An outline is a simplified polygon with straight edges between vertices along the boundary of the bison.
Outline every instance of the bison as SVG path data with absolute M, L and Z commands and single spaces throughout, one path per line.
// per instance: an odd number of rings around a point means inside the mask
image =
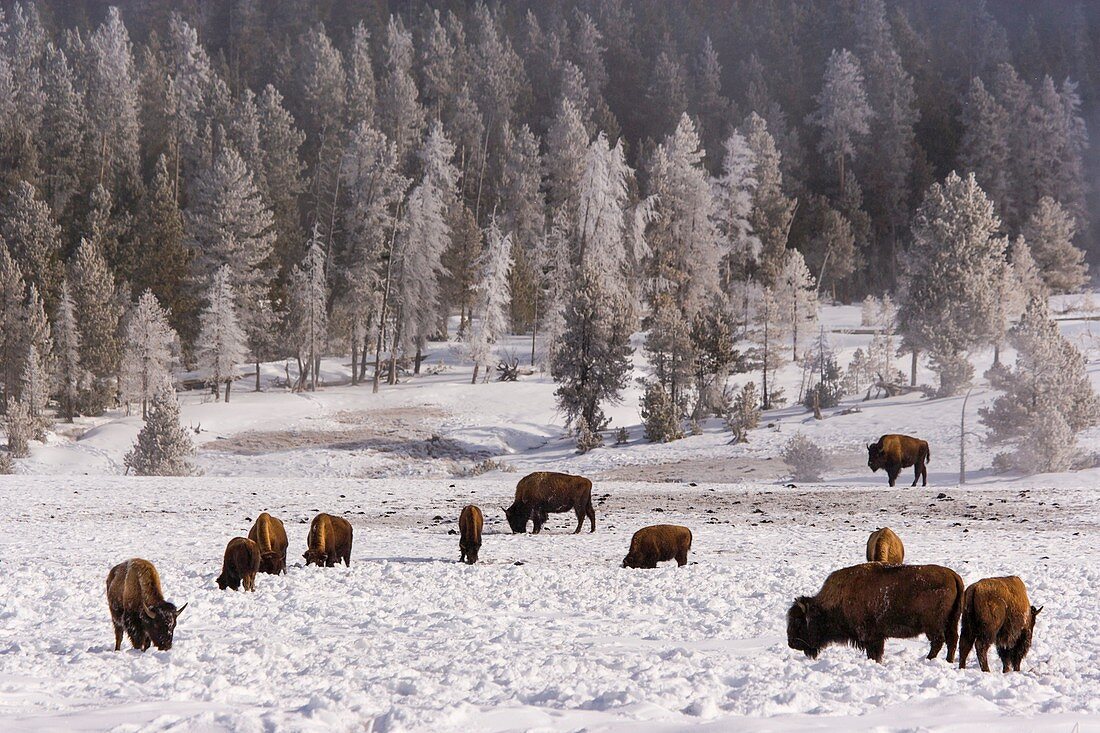
M 886 565 L 878 563 L 864 563 L 830 573 L 816 597 L 798 597 L 787 613 L 788 646 L 815 659 L 823 649 L 832 644 L 847 644 L 865 651 L 868 658 L 881 663 L 886 638 L 909 638 L 925 634 L 931 645 L 927 659 L 936 659 L 946 640 L 948 648 L 947 661 L 953 663 L 958 640 L 958 624 L 963 602 L 963 581 L 953 570 L 935 565 Z
M 595 532 L 595 513 L 591 499 L 592 481 L 584 477 L 552 472 L 535 472 L 524 477 L 517 484 L 514 501 L 510 507 L 503 508 L 509 525 L 514 533 L 525 533 L 528 521 L 533 522 L 533 534 L 539 534 L 550 513 L 575 512 L 578 522 L 574 535 L 580 532 L 586 515 L 591 521 L 591 532 Z
M 962 615 L 959 668 L 964 670 L 969 653 L 976 646 L 976 653 L 982 672 L 989 672 L 987 656 L 989 647 L 994 644 L 1002 663 L 1002 672 L 1007 673 L 1011 670 L 1020 671 L 1022 660 L 1030 649 L 1036 618 L 1042 609 L 1031 605 L 1023 582 L 1018 576 L 981 579 L 966 588 Z
M 353 534 L 351 525 L 347 520 L 324 513 L 320 513 L 313 519 L 307 538 L 308 550 L 303 554 L 307 567 L 311 564 L 327 567 L 334 567 L 337 561 L 342 560 L 349 568 Z
M 687 556 L 692 544 L 692 533 L 687 527 L 672 525 L 653 525 L 638 530 L 632 537 L 629 550 L 622 563 L 622 568 L 655 568 L 659 562 L 675 559 L 679 567 L 687 564 Z
M 871 534 L 867 543 L 866 558 L 868 562 L 882 562 L 890 564 L 902 564 L 904 557 L 904 546 L 899 537 L 888 526 L 877 530 Z
M 927 470 L 926 465 L 930 459 L 930 453 L 927 441 L 908 436 L 896 434 L 888 434 L 880 437 L 877 443 L 867 445 L 868 453 L 868 466 L 874 472 L 884 468 L 889 478 L 889 486 L 894 487 L 901 469 L 913 466 L 915 470 L 914 480 L 911 486 L 916 486 L 917 480 L 922 480 L 922 486 L 927 486 Z
M 114 566 L 109 572 L 106 583 L 107 598 L 115 634 L 115 651 L 120 650 L 124 629 L 134 648 L 146 651 L 152 643 L 159 650 L 165 651 L 171 648 L 177 619 L 186 607 L 186 603 L 179 608 L 164 599 L 158 572 L 151 562 L 137 557 Z
M 255 578 L 260 566 L 261 558 L 260 548 L 256 542 L 251 539 L 241 537 L 237 537 L 230 540 L 225 549 L 221 574 L 216 580 L 219 589 L 224 590 L 228 587 L 237 590 L 243 585 L 245 591 L 255 591 Z
M 460 541 L 460 561 L 471 565 L 477 562 L 482 541 L 483 515 L 479 507 L 472 505 L 466 505 L 461 512 L 459 519 Z
M 288 541 L 283 522 L 265 512 L 259 515 L 248 534 L 248 539 L 253 540 L 258 545 L 260 553 L 260 572 L 271 574 L 286 573 L 286 560 L 288 545 Z

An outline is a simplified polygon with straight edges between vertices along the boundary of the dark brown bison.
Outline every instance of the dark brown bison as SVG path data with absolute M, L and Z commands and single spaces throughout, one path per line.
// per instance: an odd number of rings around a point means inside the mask
M 134 558 L 113 567 L 109 572 L 106 583 L 107 598 L 115 634 L 115 651 L 120 650 L 124 629 L 134 648 L 146 651 L 152 643 L 160 651 L 171 649 L 177 619 L 186 607 L 186 603 L 179 608 L 164 599 L 158 572 L 151 562 L 138 558 Z
M 286 573 L 286 559 L 288 547 L 288 541 L 283 522 L 265 512 L 259 515 L 248 534 L 248 538 L 254 541 L 258 545 L 260 553 L 260 572 L 271 574 Z
M 871 534 L 867 543 L 866 558 L 868 562 L 882 562 L 890 564 L 902 564 L 904 557 L 904 545 L 898 536 L 888 526 L 877 530 Z
M 341 560 L 349 567 L 353 534 L 351 525 L 347 520 L 324 513 L 320 513 L 313 519 L 307 538 L 307 550 L 303 555 L 307 566 L 311 564 L 327 567 L 334 567 L 337 561 Z
M 889 478 L 889 486 L 894 486 L 901 469 L 913 466 L 915 470 L 914 480 L 911 486 L 915 486 L 918 480 L 922 480 L 922 486 L 927 486 L 927 470 L 926 465 L 930 459 L 930 453 L 927 441 L 899 434 L 888 434 L 880 437 L 877 443 L 867 445 L 868 453 L 868 465 L 874 473 L 884 468 Z
M 255 578 L 260 566 L 261 556 L 259 546 L 253 540 L 241 537 L 237 537 L 230 540 L 225 549 L 221 574 L 216 580 L 219 589 L 224 590 L 228 587 L 236 591 L 243 585 L 245 591 L 255 591 Z
M 818 594 L 813 597 L 799 597 L 787 613 L 788 645 L 814 659 L 827 646 L 838 643 L 851 645 L 865 651 L 869 658 L 881 663 L 886 638 L 909 638 L 924 634 L 932 644 L 927 659 L 936 659 L 946 640 L 948 648 L 947 660 L 953 663 L 958 640 L 958 624 L 963 602 L 963 583 L 958 574 L 947 568 L 934 565 L 886 565 L 878 563 L 864 563 L 836 571 L 829 575 Z
M 479 507 L 472 505 L 468 505 L 463 508 L 459 518 L 460 542 L 460 560 L 469 564 L 473 564 L 477 562 L 482 541 L 483 515 Z
M 514 533 L 525 533 L 528 521 L 533 522 L 533 533 L 538 534 L 551 513 L 574 511 L 578 521 L 574 534 L 579 533 L 586 516 L 591 520 L 591 532 L 595 532 L 595 514 L 591 499 L 592 481 L 584 477 L 552 472 L 535 472 L 524 477 L 517 484 L 514 501 L 510 507 L 503 509 L 510 527 Z
M 1042 610 L 1031 605 L 1023 582 L 1018 576 L 983 579 L 972 584 L 965 591 L 961 630 L 959 667 L 964 670 L 970 650 L 976 645 L 976 653 L 982 672 L 989 672 L 987 656 L 989 646 L 994 645 L 1002 662 L 1002 672 L 1020 671 L 1022 660 L 1030 649 L 1036 617 Z
M 655 568 L 659 562 L 675 559 L 678 566 L 686 566 L 688 554 L 692 544 L 692 533 L 687 527 L 663 524 L 644 527 L 633 534 L 629 550 L 621 566 L 625 568 Z

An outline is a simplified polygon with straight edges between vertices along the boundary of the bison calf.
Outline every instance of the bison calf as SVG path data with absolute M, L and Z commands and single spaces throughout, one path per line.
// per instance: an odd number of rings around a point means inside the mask
M 621 564 L 625 568 L 655 568 L 659 562 L 675 559 L 679 567 L 686 565 L 688 554 L 692 544 L 692 533 L 687 527 L 672 525 L 655 525 L 642 528 L 633 534 L 628 553 Z
M 144 559 L 134 558 L 113 567 L 109 572 L 106 583 L 107 598 L 115 634 L 115 651 L 120 650 L 124 629 L 134 648 L 146 651 L 152 643 L 160 651 L 171 649 L 177 619 L 186 607 L 186 603 L 177 609 L 175 605 L 165 600 L 163 596 L 159 575 L 153 564 Z
M 871 534 L 867 543 L 866 558 L 868 562 L 882 562 L 890 564 L 902 564 L 904 557 L 904 546 L 899 537 L 888 526 L 877 530 Z
M 259 546 L 253 540 L 241 537 L 237 537 L 230 540 L 225 549 L 221 574 L 216 580 L 219 589 L 224 590 L 228 587 L 237 590 L 243 585 L 245 591 L 255 591 L 255 578 L 260 566 L 261 556 Z
M 1036 617 L 1042 610 L 1031 605 L 1023 582 L 1018 576 L 981 579 L 966 588 L 963 608 L 960 645 L 960 669 L 965 669 L 969 653 L 974 646 L 982 672 L 989 672 L 987 654 L 990 646 L 994 644 L 1002 663 L 1002 672 L 1020 671 L 1022 661 L 1030 649 Z
M 259 515 L 248 534 L 248 539 L 253 540 L 258 546 L 260 554 L 260 560 L 259 571 L 268 574 L 275 574 L 286 573 L 286 559 L 288 547 L 288 541 L 283 522 L 265 512 Z
M 827 646 L 838 643 L 851 645 L 865 651 L 868 658 L 881 663 L 886 638 L 909 638 L 924 634 L 932 644 L 927 659 L 936 659 L 946 640 L 948 648 L 947 660 L 953 663 L 958 639 L 958 622 L 962 611 L 963 583 L 958 574 L 947 568 L 934 565 L 886 565 L 878 563 L 864 563 L 830 573 L 816 597 L 799 597 L 789 610 L 787 616 L 788 645 L 814 659 Z
M 885 468 L 889 479 L 889 486 L 894 487 L 901 469 L 913 466 L 915 471 L 914 479 L 911 486 L 915 486 L 918 480 L 923 480 L 922 486 L 927 486 L 927 470 L 926 465 L 930 459 L 930 453 L 927 441 L 905 435 L 889 434 L 880 437 L 877 443 L 867 445 L 868 453 L 868 466 L 874 472 Z
M 514 533 L 525 533 L 528 521 L 533 522 L 533 534 L 539 534 L 550 513 L 560 513 L 574 510 L 578 523 L 574 534 L 580 533 L 586 515 L 591 521 L 591 532 L 595 532 L 595 514 L 591 499 L 592 481 L 584 477 L 552 472 L 536 472 L 523 477 L 517 485 L 513 504 L 504 510 L 509 525 Z
M 483 515 L 479 507 L 472 505 L 468 505 L 463 508 L 459 519 L 460 541 L 460 561 L 472 564 L 477 562 L 482 541 Z
M 350 566 L 350 557 L 352 545 L 352 527 L 347 520 L 324 513 L 320 513 L 313 520 L 307 538 L 307 549 L 303 556 L 306 561 L 306 565 L 315 564 L 326 567 L 334 567 L 337 561 L 342 560 L 346 566 Z

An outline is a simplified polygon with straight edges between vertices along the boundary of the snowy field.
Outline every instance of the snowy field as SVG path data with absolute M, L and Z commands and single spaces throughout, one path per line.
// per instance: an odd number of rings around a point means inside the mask
M 542 536 L 508 534 L 498 507 L 511 494 L 512 480 L 350 480 L 50 478 L 2 477 L 0 554 L 0 727 L 4 730 L 463 731 L 560 730 L 669 731 L 697 725 L 699 730 L 961 730 L 1100 731 L 1100 603 L 1100 528 L 1093 489 L 994 487 L 922 490 L 820 486 L 798 488 L 598 482 L 598 532 L 571 536 L 572 518 L 556 515 Z M 925 641 L 888 641 L 884 665 L 874 664 L 853 648 L 830 648 L 815 662 L 786 647 L 784 614 L 795 595 L 814 592 L 830 570 L 862 560 L 867 533 L 887 523 L 905 540 L 908 561 L 948 564 L 967 579 L 1018 572 L 1044 610 L 1023 673 L 1006 676 L 924 660 Z M 116 652 L 102 585 L 110 565 L 137 554 L 159 566 L 168 599 L 188 603 L 171 652 Z M 290 568 L 286 577 L 260 576 L 255 594 L 218 591 L 214 582 L 226 540 L 244 534 L 262 509 L 284 518 L 290 535 Z M 635 572 L 618 567 L 633 530 L 654 522 L 684 523 L 695 531 L 691 565 Z M 351 568 L 301 567 L 307 522 L 318 509 L 350 518 L 356 532 Z M 458 565 L 456 516 L 469 500 L 485 508 L 487 520 L 481 564 Z
M 1100 469 L 1027 477 L 994 474 L 976 413 L 997 395 L 979 380 L 966 406 L 968 484 L 958 487 L 959 423 L 964 398 L 929 399 L 918 394 L 866 401 L 856 394 L 817 422 L 798 404 L 770 412 L 747 444 L 733 445 L 719 419 L 704 422 L 702 434 L 661 446 L 643 441 L 635 385 L 609 413 L 631 442 L 577 455 L 555 408 L 552 380 L 535 371 L 515 383 L 470 384 L 470 370 L 449 344 L 436 344 L 423 374 L 371 393 L 370 385 L 350 386 L 346 359 L 326 359 L 321 391 L 296 395 L 280 385 L 284 364 L 263 364 L 261 393 L 243 378 L 226 406 L 197 391 L 182 394 L 182 421 L 194 431 L 202 477 L 155 480 L 122 476 L 122 460 L 142 423 L 121 411 L 61 426 L 0 482 L 0 731 L 48 730 L 187 731 L 606 731 L 741 730 L 1100 731 L 1100 511 L 1095 498 Z M 832 647 L 814 662 L 786 647 L 784 614 L 796 595 L 813 594 L 830 571 L 862 560 L 867 533 L 887 524 L 905 540 L 907 561 L 948 564 L 966 579 L 1019 573 L 1043 611 L 1023 673 L 1003 677 L 924 660 L 925 640 L 888 641 L 884 665 L 870 663 L 856 650 Z M 115 652 L 103 584 L 110 566 L 137 555 L 158 565 L 168 599 L 188 605 L 171 652 Z M 498 506 L 509 503 L 517 479 L 530 470 L 562 470 L 594 477 L 599 531 L 572 536 L 573 516 L 554 516 L 543 536 L 511 536 Z M 219 592 L 215 584 L 225 543 L 266 509 L 286 522 L 291 544 L 289 575 L 259 577 L 256 594 Z M 887 488 L 885 475 L 867 471 L 865 443 L 895 430 L 926 437 L 932 450 L 928 489 Z M 619 567 L 632 533 L 642 525 L 684 523 L 695 532 L 691 566 L 632 572 Z M 351 568 L 301 568 L 308 521 L 320 510 L 348 517 L 357 532 Z M 1056 302 L 1063 331 L 1083 350 L 1095 385 L 1100 387 L 1100 324 L 1090 299 Z M 778 451 L 797 430 L 808 434 L 831 454 L 823 482 L 792 487 Z M 827 307 L 821 318 L 842 364 L 870 340 L 855 307 Z M 458 565 L 457 515 L 468 501 L 481 505 L 488 521 L 481 563 Z M 800 369 L 788 364 L 778 377 L 789 398 L 797 396 Z M 1100 449 L 1100 429 L 1078 436 L 1082 457 Z M 980 376 L 992 361 L 987 352 L 973 357 Z M 647 369 L 638 349 L 637 375 Z M 759 375 L 734 375 L 735 385 Z

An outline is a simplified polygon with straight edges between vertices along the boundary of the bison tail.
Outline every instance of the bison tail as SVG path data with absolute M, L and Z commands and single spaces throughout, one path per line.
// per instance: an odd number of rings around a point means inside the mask
M 924 448 L 925 457 L 925 464 L 929 463 L 930 461 L 930 449 L 928 445 L 926 444 Z
M 969 618 L 972 604 L 966 602 L 966 596 L 964 584 L 960 576 L 955 575 L 956 597 L 949 616 L 948 623 L 950 628 L 959 628 L 960 619 L 961 619 L 963 628 L 968 628 L 972 620 Z

